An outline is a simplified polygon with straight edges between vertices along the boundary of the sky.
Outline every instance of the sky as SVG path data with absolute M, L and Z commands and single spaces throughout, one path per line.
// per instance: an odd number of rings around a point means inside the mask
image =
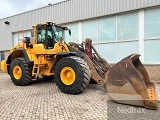
M 65 0 L 0 0 L 0 19 L 1 19 L 17 14 L 31 10 L 45 6 L 46 6 L 50 3 L 52 4 L 57 3 Z

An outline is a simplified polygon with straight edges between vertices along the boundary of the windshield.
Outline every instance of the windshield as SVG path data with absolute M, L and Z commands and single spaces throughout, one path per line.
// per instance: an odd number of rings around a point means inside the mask
M 54 37 L 55 35 L 55 40 L 57 41 L 61 39 L 64 39 L 64 33 L 65 29 L 63 27 L 57 26 L 53 25 L 55 26 L 52 26 L 52 28 L 55 34 Z

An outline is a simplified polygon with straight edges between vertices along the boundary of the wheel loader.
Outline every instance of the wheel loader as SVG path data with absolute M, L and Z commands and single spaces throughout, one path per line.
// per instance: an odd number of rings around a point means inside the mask
M 148 73 L 145 68 L 142 64 L 139 59 L 140 54 L 132 54 L 123 59 L 119 62 L 112 66 L 108 64 L 106 60 L 101 57 L 92 44 L 91 39 L 87 38 L 82 44 L 72 43 L 71 42 L 67 43 L 65 42 L 64 37 L 65 34 L 71 34 L 71 30 L 66 27 L 61 26 L 56 24 L 52 22 L 44 22 L 44 23 L 33 25 L 33 40 L 29 37 L 25 37 L 24 40 L 10 50 L 10 54 L 7 59 L 1 62 L 1 69 L 9 74 L 13 83 L 16 85 L 21 86 L 32 84 L 33 81 L 37 80 L 39 76 L 43 76 L 46 80 L 54 77 L 56 84 L 61 91 L 67 94 L 79 94 L 89 85 L 90 81 L 94 81 L 98 84 L 103 85 L 109 95 L 113 101 L 124 104 L 134 105 L 137 106 L 141 106 L 152 109 L 158 109 L 158 103 L 154 85 L 149 79 Z

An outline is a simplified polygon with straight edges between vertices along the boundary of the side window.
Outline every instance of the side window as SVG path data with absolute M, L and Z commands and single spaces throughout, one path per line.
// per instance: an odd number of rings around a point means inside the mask
M 52 32 L 51 31 L 47 31 L 47 35 L 48 35 L 52 38 L 50 39 L 54 38 L 52 36 Z
M 60 38 L 64 38 L 63 35 L 63 31 L 57 31 L 55 32 L 56 36 L 58 36 Z M 68 32 L 68 31 L 67 30 L 67 32 Z
M 40 34 L 38 34 L 38 43 L 43 43 L 45 39 L 45 31 L 46 30 L 42 29 Z

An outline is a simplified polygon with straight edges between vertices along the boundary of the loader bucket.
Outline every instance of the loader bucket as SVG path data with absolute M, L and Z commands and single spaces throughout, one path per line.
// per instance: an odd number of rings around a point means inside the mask
M 128 104 L 137 106 L 141 106 L 152 109 L 158 109 L 158 105 L 157 96 L 155 91 L 155 87 L 153 83 L 149 80 L 149 77 L 147 72 L 145 68 L 139 59 L 140 54 L 131 54 L 131 55 L 123 59 L 112 67 L 110 69 L 105 76 L 105 85 L 107 92 L 114 102 L 115 101 L 119 103 L 126 104 Z

